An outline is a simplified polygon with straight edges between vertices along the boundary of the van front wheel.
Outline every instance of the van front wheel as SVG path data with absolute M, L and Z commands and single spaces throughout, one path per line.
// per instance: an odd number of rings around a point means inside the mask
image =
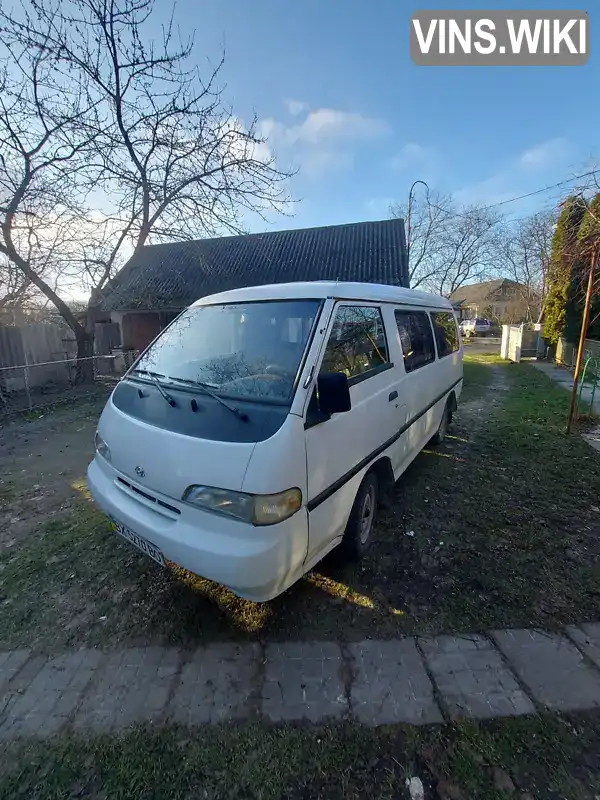
M 346 560 L 358 560 L 364 555 L 370 543 L 377 513 L 378 497 L 378 483 L 376 474 L 372 472 L 366 475 L 358 490 L 342 541 L 339 547 L 340 555 Z

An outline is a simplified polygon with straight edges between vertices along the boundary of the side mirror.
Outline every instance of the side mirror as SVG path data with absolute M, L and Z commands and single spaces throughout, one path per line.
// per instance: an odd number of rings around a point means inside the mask
M 319 408 L 322 414 L 330 414 L 344 412 L 351 410 L 351 401 L 347 375 L 343 373 L 338 372 L 320 373 L 317 381 Z

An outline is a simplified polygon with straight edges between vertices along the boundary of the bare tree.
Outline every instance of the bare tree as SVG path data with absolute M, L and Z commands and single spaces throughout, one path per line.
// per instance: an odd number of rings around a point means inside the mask
M 67 251 L 66 243 L 74 234 L 73 221 L 79 217 L 84 193 L 82 186 L 91 179 L 86 160 L 90 155 L 89 145 L 96 134 L 88 127 L 90 120 L 98 121 L 83 85 L 62 73 L 50 53 L 29 48 L 3 30 L 0 52 L 0 254 L 22 277 L 17 283 L 28 291 L 33 288 L 50 300 L 73 330 L 77 332 L 78 322 L 68 306 L 47 278 L 49 273 L 60 271 Z
M 411 288 L 424 288 L 443 295 L 449 296 L 466 282 L 482 279 L 489 274 L 494 264 L 494 246 L 498 217 L 491 211 L 472 206 L 457 208 L 450 197 L 427 194 L 422 200 L 413 202 L 409 235 L 409 275 Z M 406 218 L 408 209 L 395 205 L 391 210 L 393 216 Z
M 395 205 L 390 209 L 393 217 L 410 219 L 410 225 L 407 231 L 407 242 L 409 253 L 409 279 L 411 287 L 416 288 L 422 284 L 427 285 L 428 280 L 433 277 L 439 264 L 439 259 L 443 250 L 443 239 L 438 235 L 441 228 L 446 226 L 451 202 L 450 197 L 428 193 L 425 202 L 413 202 L 409 214 L 408 206 Z
M 498 233 L 498 268 L 502 275 L 510 278 L 515 284 L 515 290 L 520 298 L 524 317 L 531 321 L 539 322 L 542 314 L 544 300 L 546 293 L 547 276 L 551 258 L 551 250 L 555 219 L 555 212 L 540 212 L 513 223 L 507 223 Z
M 154 8 L 154 0 L 23 0 L 18 16 L 0 11 L 0 23 L 5 43 L 5 80 L 11 87 L 11 101 L 0 104 L 0 135 L 13 147 L 10 164 L 0 163 L 0 184 L 5 194 L 2 252 L 52 301 L 76 334 L 79 358 L 91 354 L 95 310 L 109 281 L 128 256 L 150 242 L 244 231 L 244 214 L 286 210 L 289 199 L 286 190 L 289 174 L 277 168 L 265 141 L 256 133 L 256 119 L 246 126 L 224 102 L 219 84 L 222 59 L 204 80 L 192 62 L 194 40 L 179 41 L 172 21 L 163 32 L 160 44 L 148 37 L 148 24 Z M 93 289 L 87 328 L 78 323 L 62 299 L 45 283 L 14 241 L 15 221 L 23 206 L 40 192 L 40 185 L 48 186 L 54 209 L 72 208 L 80 213 L 78 236 L 67 259 L 59 262 L 64 274 Z M 40 81 L 30 63 L 44 76 L 43 104 L 39 102 Z M 12 118 L 16 108 L 21 121 L 16 137 Z M 51 85 L 59 95 L 66 86 L 68 102 L 51 94 Z M 23 132 L 34 129 L 39 135 L 30 140 Z
M 0 259 L 0 314 L 5 318 L 9 317 L 13 320 L 20 309 L 26 306 L 31 297 L 32 291 L 32 284 L 20 270 L 6 258 Z

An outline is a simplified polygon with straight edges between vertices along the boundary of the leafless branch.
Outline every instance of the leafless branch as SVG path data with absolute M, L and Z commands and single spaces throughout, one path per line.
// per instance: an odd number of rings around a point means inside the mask
M 285 213 L 289 206 L 288 181 L 290 174 L 278 168 L 266 142 L 259 136 L 256 118 L 245 124 L 224 102 L 220 84 L 223 58 L 203 77 L 195 64 L 193 36 L 181 41 L 173 18 L 163 29 L 162 41 L 148 36 L 155 0 L 22 0 L 18 13 L 0 9 L 0 253 L 55 305 L 81 341 L 89 337 L 45 274 L 80 280 L 82 286 L 94 290 L 95 303 L 130 253 L 152 242 L 244 231 L 248 214 L 266 217 L 273 210 Z M 63 222 L 69 218 L 72 236 Z
M 515 290 L 520 297 L 524 313 L 521 315 L 531 321 L 540 321 L 544 299 L 546 295 L 548 271 L 550 267 L 553 230 L 556 217 L 555 212 L 540 212 L 503 227 L 498 236 L 498 267 L 502 275 L 512 280 L 515 285 Z
M 422 200 L 414 201 L 411 216 L 409 276 L 411 288 L 421 287 L 449 296 L 466 282 L 482 279 L 492 269 L 493 257 L 493 244 L 498 217 L 489 211 L 475 207 L 457 208 L 450 197 L 431 194 L 427 194 Z M 407 210 L 399 206 L 392 208 L 392 215 L 406 218 Z

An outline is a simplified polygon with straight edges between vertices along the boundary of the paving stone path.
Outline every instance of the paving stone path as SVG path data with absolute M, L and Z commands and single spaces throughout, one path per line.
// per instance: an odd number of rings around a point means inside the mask
M 485 635 L 419 637 L 341 644 L 330 642 L 289 642 L 278 644 L 213 644 L 190 651 L 158 647 L 110 651 L 83 649 L 48 658 L 22 650 L 0 653 L 0 741 L 22 736 L 48 736 L 63 729 L 110 732 L 145 723 L 196 725 L 246 719 L 263 719 L 272 722 L 306 720 L 313 722 L 350 719 L 369 725 L 397 723 L 428 724 L 461 717 L 487 718 L 528 714 L 544 708 L 566 711 L 600 707 L 600 623 L 566 628 L 563 633 L 523 630 L 492 631 Z

